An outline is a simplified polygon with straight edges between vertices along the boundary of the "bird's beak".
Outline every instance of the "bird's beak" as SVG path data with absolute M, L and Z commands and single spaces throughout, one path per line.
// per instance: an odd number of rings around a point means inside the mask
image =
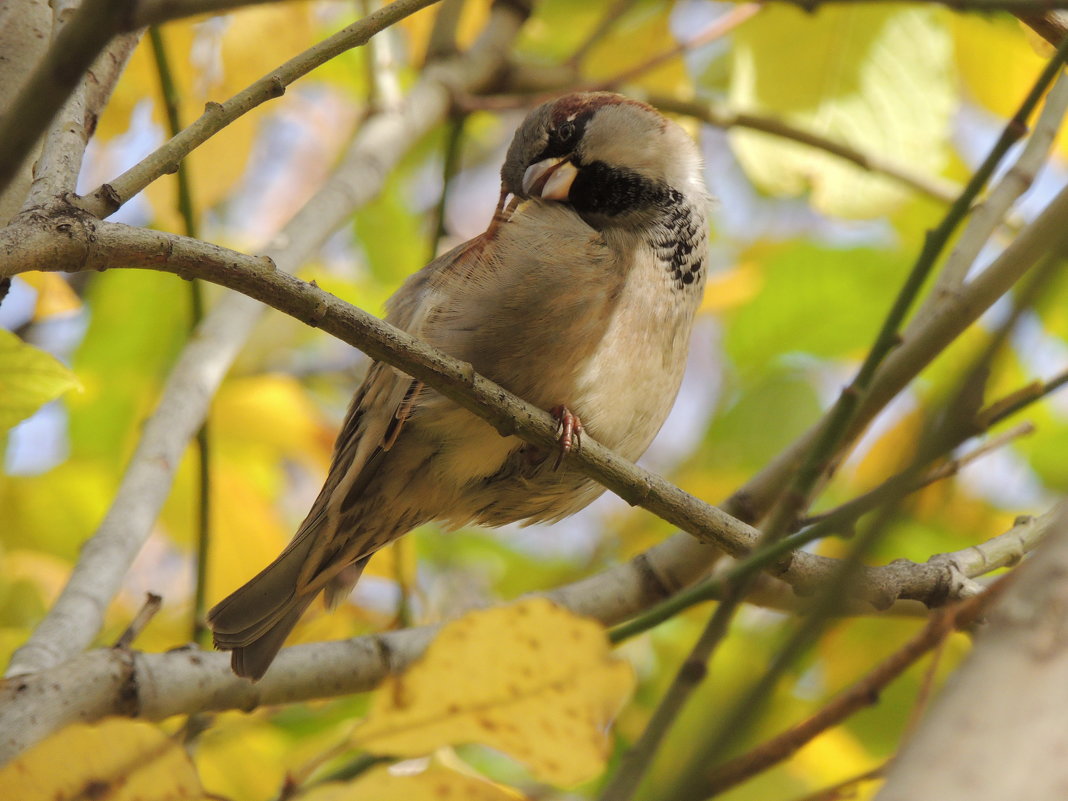
M 542 160 L 529 166 L 524 173 L 522 188 L 525 195 L 532 197 L 539 197 L 549 200 L 566 201 L 572 184 L 578 172 L 576 167 L 565 157 L 556 157 Z

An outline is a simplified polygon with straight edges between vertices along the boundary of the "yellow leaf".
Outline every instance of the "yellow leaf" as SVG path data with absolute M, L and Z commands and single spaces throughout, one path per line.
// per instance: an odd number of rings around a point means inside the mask
M 730 92 L 731 105 L 740 110 L 768 113 L 810 131 L 905 165 L 922 174 L 936 173 L 943 166 L 955 99 L 950 69 L 950 38 L 938 9 L 853 5 L 821 8 L 814 15 L 784 6 L 768 7 L 735 32 Z M 763 189 L 775 195 L 796 195 L 811 191 L 813 204 L 826 213 L 857 218 L 872 217 L 888 212 L 906 196 L 901 185 L 810 147 L 754 131 L 731 130 L 731 142 L 749 177 Z
M 590 79 L 610 79 L 646 64 L 658 57 L 675 49 L 679 44 L 670 29 L 670 12 L 662 4 L 647 4 L 626 15 L 618 21 L 611 35 L 596 45 L 584 60 Z M 682 56 L 678 55 L 627 81 L 650 91 L 684 97 L 693 97 L 693 87 Z
M 115 719 L 96 725 L 76 724 L 68 727 L 33 748 L 0 770 L 0 797 L 22 801 L 72 801 L 76 799 L 97 798 L 112 801 L 139 801 L 143 799 L 204 799 L 198 777 L 185 751 L 151 724 Z
M 220 436 L 225 437 L 227 447 L 253 446 L 257 451 L 268 450 L 262 456 L 275 460 L 280 456 L 286 456 L 326 470 L 331 455 L 334 432 L 322 422 L 316 408 L 298 380 L 278 373 L 229 379 L 223 386 L 213 406 L 211 420 Z
M 566 787 L 589 779 L 603 770 L 609 747 L 607 727 L 633 689 L 635 680 L 630 665 L 612 656 L 603 626 L 575 615 L 543 599 L 529 599 L 509 606 L 474 612 L 444 627 L 423 657 L 403 674 L 387 678 L 374 697 L 369 717 L 353 733 L 353 745 L 378 753 L 403 756 L 423 756 L 446 744 L 481 743 L 498 749 L 527 765 L 539 779 Z
M 37 296 L 34 313 L 34 320 L 39 321 L 55 316 L 68 314 L 77 311 L 81 308 L 81 301 L 65 280 L 59 274 L 52 272 L 31 271 L 20 275 L 20 279 L 24 281 L 37 291 Z
M 951 29 L 953 34 L 955 57 L 959 73 L 969 98 L 986 109 L 1003 118 L 1008 118 L 1014 113 L 1049 59 L 1037 54 L 1033 45 L 1019 23 L 1009 18 L 963 15 L 954 15 Z M 1068 135 L 1063 128 L 1057 135 L 1056 146 L 1061 155 L 1068 156 Z
M 70 388 L 78 386 L 78 381 L 70 370 L 48 353 L 25 343 L 16 334 L 0 329 L 0 433 L 33 414 L 43 404 L 54 399 Z
M 438 765 L 433 765 L 424 771 L 414 774 L 398 774 L 385 767 L 375 768 L 356 781 L 346 784 L 327 784 L 299 797 L 303 801 L 363 801 L 368 798 L 377 801 L 441 801 L 445 799 L 456 799 L 460 801 L 521 801 L 525 796 L 507 787 L 476 777 L 463 774 Z
M 803 747 L 788 764 L 788 771 L 804 779 L 812 787 L 822 787 L 848 778 L 874 768 L 877 761 L 854 735 L 840 727 L 826 731 Z M 855 797 L 858 801 L 872 797 L 877 786 L 868 784 L 864 793 Z
M 286 735 L 279 727 L 268 725 L 262 713 L 252 715 L 225 713 L 218 717 L 200 739 L 195 754 L 195 762 L 205 788 L 223 798 L 230 799 L 273 799 L 285 782 L 287 773 L 301 763 L 294 753 L 295 749 L 304 751 L 304 743 Z

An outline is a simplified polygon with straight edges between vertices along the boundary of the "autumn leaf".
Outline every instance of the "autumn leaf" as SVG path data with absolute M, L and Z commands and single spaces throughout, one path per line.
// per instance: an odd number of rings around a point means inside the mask
M 75 724 L 66 728 L 23 754 L 0 770 L 0 797 L 22 801 L 72 801 L 76 799 L 95 798 L 120 801 L 201 799 L 205 797 L 193 766 L 184 750 L 155 726 L 145 723 L 114 719 L 98 725 Z
M 398 756 L 420 756 L 447 744 L 480 743 L 496 748 L 526 764 L 539 779 L 558 785 L 574 785 L 602 772 L 609 746 L 605 730 L 633 689 L 634 677 L 629 665 L 611 655 L 604 629 L 595 622 L 574 615 L 544 599 L 531 599 L 509 606 L 471 613 L 445 626 L 422 658 L 402 675 L 388 678 L 376 693 L 369 716 L 353 733 L 353 745 L 377 753 Z
M 56 316 L 61 316 L 78 311 L 83 306 L 77 295 L 60 275 L 54 272 L 32 271 L 20 275 L 19 278 L 31 286 L 37 293 L 33 318 L 37 322 Z
M 78 385 L 78 381 L 70 370 L 49 354 L 25 343 L 17 335 L 5 330 L 0 330 L 0 431 L 6 430 L 33 414 L 43 404 L 54 399 L 67 390 Z

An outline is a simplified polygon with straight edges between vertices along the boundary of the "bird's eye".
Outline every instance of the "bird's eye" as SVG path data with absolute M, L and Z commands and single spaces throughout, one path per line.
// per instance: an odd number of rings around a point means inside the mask
M 572 139 L 575 133 L 575 127 L 573 123 L 569 121 L 566 121 L 561 124 L 557 130 L 557 136 L 561 142 L 566 143 Z

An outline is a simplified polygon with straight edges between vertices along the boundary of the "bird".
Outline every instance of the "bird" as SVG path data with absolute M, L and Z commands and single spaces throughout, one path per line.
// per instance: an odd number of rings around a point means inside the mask
M 449 528 L 555 522 L 584 508 L 605 490 L 560 457 L 588 435 L 631 461 L 641 457 L 667 418 L 681 384 L 695 315 L 700 305 L 707 271 L 709 198 L 699 148 L 683 128 L 643 102 L 610 92 L 577 92 L 549 100 L 531 111 L 517 129 L 501 168 L 501 197 L 487 231 L 447 252 L 411 276 L 386 304 L 386 321 L 454 357 L 526 401 L 551 412 L 560 425 L 559 455 L 501 434 L 482 419 L 384 362 L 373 362 L 347 409 L 323 488 L 288 546 L 268 567 L 215 606 L 207 615 L 216 648 L 231 651 L 232 672 L 252 680 L 261 679 L 305 609 L 322 592 L 331 607 L 347 596 L 373 553 L 412 529 L 434 520 Z

